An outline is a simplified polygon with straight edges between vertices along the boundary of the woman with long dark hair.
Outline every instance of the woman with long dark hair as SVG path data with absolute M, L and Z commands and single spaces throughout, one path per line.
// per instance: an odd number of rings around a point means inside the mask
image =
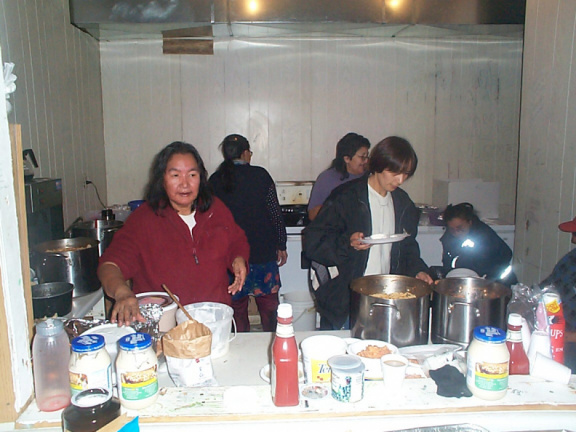
M 368 139 L 356 133 L 349 132 L 339 140 L 336 147 L 336 156 L 332 161 L 330 167 L 324 171 L 317 177 L 312 190 L 308 205 L 308 215 L 310 220 L 313 220 L 317 215 L 326 199 L 337 186 L 360 177 L 364 175 L 367 169 L 370 144 Z
M 100 259 L 98 275 L 106 294 L 115 301 L 110 317 L 111 321 L 128 325 L 135 320 L 143 321 L 135 294 L 147 292 L 162 291 L 163 283 L 186 304 L 209 301 L 230 304 L 232 295 L 241 289 L 246 278 L 249 247 L 243 230 L 236 224 L 230 211 L 218 198 L 213 196 L 207 180 L 207 173 L 202 159 L 194 146 L 181 142 L 173 142 L 155 156 L 150 172 L 150 178 L 146 191 L 146 202 L 133 212 L 119 231 L 115 233 L 113 240 Z M 234 279 L 231 284 L 227 272 L 234 274 Z
M 240 135 L 234 134 L 226 137 L 220 145 L 224 160 L 209 180 L 214 189 L 215 194 L 228 206 L 234 216 L 236 223 L 245 231 L 250 247 L 250 258 L 249 273 L 241 290 L 233 296 L 234 317 L 239 331 L 249 331 L 248 306 L 250 297 L 254 297 L 261 319 L 263 331 L 275 331 L 276 323 L 276 313 L 279 302 L 278 291 L 281 287 L 279 267 L 285 264 L 287 259 L 286 244 L 286 229 L 281 213 L 274 181 L 264 168 L 251 165 L 252 152 L 248 140 Z

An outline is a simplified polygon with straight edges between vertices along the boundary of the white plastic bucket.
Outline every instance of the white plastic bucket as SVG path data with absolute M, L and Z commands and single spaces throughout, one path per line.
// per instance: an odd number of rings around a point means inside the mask
M 294 291 L 283 294 L 283 302 L 291 304 L 293 311 L 293 326 L 295 331 L 307 331 L 316 329 L 316 311 L 313 299 L 309 291 Z
M 305 338 L 301 343 L 301 347 L 303 359 L 304 369 L 306 380 L 308 384 L 319 383 L 330 384 L 331 380 L 331 371 L 327 361 L 331 356 L 346 354 L 347 344 L 342 338 L 331 335 L 315 335 Z
M 236 324 L 233 318 L 233 309 L 229 306 L 224 304 L 213 302 L 202 302 L 183 306 L 187 312 L 197 321 L 202 323 L 208 327 L 212 333 L 211 358 L 218 358 L 227 354 L 229 349 L 229 342 L 235 338 L 236 334 Z M 176 316 L 177 325 L 188 320 L 188 319 L 182 310 L 178 309 Z M 234 326 L 234 335 L 231 337 L 232 322 Z

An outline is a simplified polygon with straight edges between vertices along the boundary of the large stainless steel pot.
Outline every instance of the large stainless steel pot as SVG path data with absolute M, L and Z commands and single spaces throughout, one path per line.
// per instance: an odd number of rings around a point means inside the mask
M 399 347 L 428 343 L 429 331 L 429 302 L 431 290 L 431 286 L 423 281 L 411 277 L 395 275 L 373 275 L 355 279 L 351 284 L 352 293 L 351 306 L 351 320 L 352 336 L 363 339 L 377 339 L 389 342 Z M 394 300 L 375 297 L 373 295 L 382 293 L 386 294 L 399 293 L 414 293 L 415 298 Z
M 437 281 L 433 288 L 432 303 L 432 319 L 431 340 L 435 343 L 445 343 L 458 344 L 462 346 L 467 346 L 471 340 L 473 329 L 477 326 L 488 325 L 506 329 L 506 307 L 511 295 L 511 290 L 502 284 L 481 278 L 445 278 Z
M 123 221 L 109 220 L 94 220 L 92 221 L 81 222 L 73 225 L 70 229 L 71 235 L 73 238 L 78 237 L 87 237 L 95 239 L 99 241 L 99 254 L 101 255 L 111 242 L 114 235 L 123 225 Z
M 74 285 L 73 296 L 77 297 L 88 294 L 99 289 L 100 285 L 97 275 L 98 257 L 98 241 L 94 239 L 85 237 L 55 240 L 38 244 L 33 248 L 32 263 L 40 283 L 55 282 L 67 282 Z

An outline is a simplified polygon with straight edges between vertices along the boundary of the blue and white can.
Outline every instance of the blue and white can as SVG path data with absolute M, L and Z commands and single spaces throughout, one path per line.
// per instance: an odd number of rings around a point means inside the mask
M 328 358 L 328 364 L 331 369 L 331 393 L 333 398 L 342 402 L 357 402 L 362 400 L 364 392 L 364 377 L 365 365 L 358 356 L 346 354 L 344 355 L 338 355 Z

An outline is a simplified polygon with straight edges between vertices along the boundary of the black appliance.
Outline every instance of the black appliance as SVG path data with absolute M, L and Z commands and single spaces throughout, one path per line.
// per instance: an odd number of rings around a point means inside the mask
M 30 251 L 34 245 L 47 241 L 61 239 L 64 237 L 63 207 L 62 192 L 62 183 L 61 179 L 33 178 L 25 183 L 25 194 L 27 218 L 28 239 Z
M 310 221 L 308 217 L 307 204 L 289 204 L 287 205 L 282 205 L 280 206 L 282 214 L 286 227 L 304 227 L 308 225 Z

